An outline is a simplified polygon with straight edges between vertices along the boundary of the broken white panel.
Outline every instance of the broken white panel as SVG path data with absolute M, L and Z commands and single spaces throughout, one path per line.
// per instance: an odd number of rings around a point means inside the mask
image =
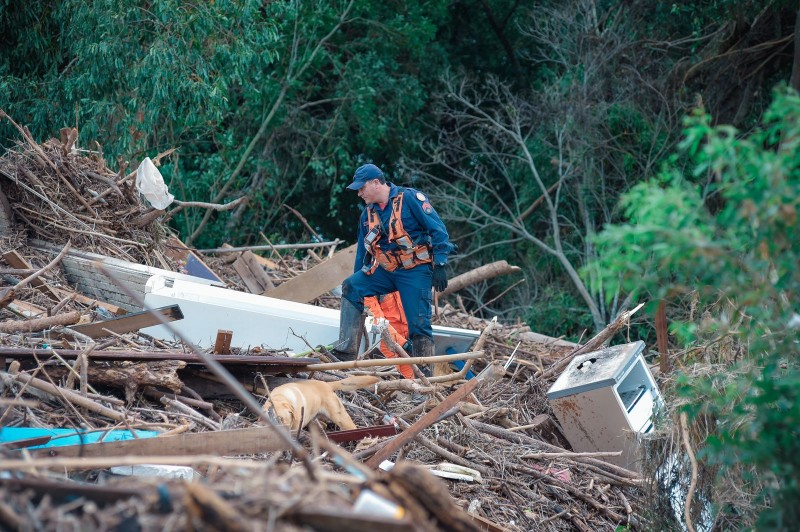
M 309 346 L 332 345 L 338 341 L 339 331 L 339 310 L 325 308 L 252 294 L 159 276 L 155 276 L 148 280 L 145 290 L 145 308 L 153 309 L 168 305 L 178 304 L 184 316 L 183 320 L 170 323 L 170 327 L 162 325 L 146 328 L 141 331 L 158 339 L 179 340 L 170 329 L 177 331 L 181 336 L 202 348 L 213 347 L 218 330 L 232 330 L 232 347 L 245 348 L 259 346 L 275 350 L 285 349 L 292 352 L 304 352 L 309 350 Z M 467 352 L 481 333 L 477 331 L 447 327 L 433 326 L 436 354 L 445 354 L 449 347 L 457 352 Z
M 623 467 L 636 470 L 640 469 L 638 436 L 652 431 L 656 410 L 664 403 L 643 356 L 645 342 L 639 341 L 607 348 L 575 357 L 547 392 L 547 396 L 564 434 L 576 452 L 592 452 L 623 451 L 622 455 L 606 459 Z
M 423 466 L 433 475 L 437 477 L 468 482 L 477 482 L 482 483 L 482 478 L 480 472 L 474 469 L 445 462 L 438 464 Z M 395 463 L 385 459 L 379 466 L 379 470 L 390 471 L 394 468 Z
M 145 265 L 71 248 L 63 259 L 61 264 L 68 282 L 76 287 L 79 293 L 120 307 L 130 312 L 141 311 L 141 301 L 144 297 L 147 281 L 154 275 L 207 285 L 220 285 L 220 282 Z M 46 251 L 54 255 L 62 248 L 41 240 L 30 240 L 31 247 Z M 110 278 L 98 268 L 98 262 L 114 277 Z
M 192 468 L 185 466 L 164 465 L 136 464 L 138 465 L 116 466 L 109 468 L 112 474 L 123 476 L 152 477 L 158 477 L 174 479 L 193 480 L 202 476 Z

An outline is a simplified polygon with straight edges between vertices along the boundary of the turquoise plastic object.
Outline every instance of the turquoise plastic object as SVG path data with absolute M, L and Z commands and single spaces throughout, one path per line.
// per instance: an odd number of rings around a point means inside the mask
M 0 431 L 0 444 L 27 440 L 35 438 L 48 437 L 52 439 L 46 443 L 25 448 L 31 449 L 108 442 L 154 437 L 160 435 L 158 431 L 117 429 L 107 430 L 81 431 L 76 429 L 56 428 L 10 427 L 2 427 Z

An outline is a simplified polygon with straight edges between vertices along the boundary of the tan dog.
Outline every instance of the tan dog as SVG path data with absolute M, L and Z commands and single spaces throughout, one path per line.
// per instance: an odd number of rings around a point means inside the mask
M 285 425 L 292 431 L 304 428 L 317 416 L 322 416 L 328 419 L 344 430 L 351 430 L 357 428 L 335 392 L 340 391 L 353 391 L 368 387 L 380 381 L 380 377 L 366 376 L 352 376 L 341 380 L 332 382 L 311 380 L 288 383 L 275 388 L 270 395 L 270 399 L 265 403 L 263 410 L 279 423 Z

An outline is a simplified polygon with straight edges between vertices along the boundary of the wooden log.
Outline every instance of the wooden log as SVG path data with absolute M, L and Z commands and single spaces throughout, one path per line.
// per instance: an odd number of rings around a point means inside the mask
M 273 373 L 296 372 L 302 372 L 307 371 L 307 366 L 319 360 L 314 358 L 295 358 L 275 356 L 241 355 L 221 355 L 213 357 L 216 362 L 226 365 L 249 366 L 262 366 L 261 370 Z M 97 350 L 92 353 L 92 360 L 109 360 L 118 361 L 122 360 L 139 361 L 168 360 L 180 360 L 190 363 L 198 364 L 203 362 L 202 358 L 194 353 L 188 353 L 181 351 L 157 351 L 153 352 L 124 350 Z M 65 358 L 75 358 L 84 351 L 69 349 L 42 349 L 11 347 L 0 347 L 0 356 L 7 356 L 19 359 L 30 358 L 37 356 L 47 357 L 55 353 Z
M 258 245 L 239 247 L 225 247 L 205 249 L 194 249 L 194 251 L 205 254 L 210 254 L 229 253 L 245 251 L 257 251 L 278 249 L 282 250 L 289 249 L 293 250 L 315 248 L 341 244 L 343 241 L 338 239 L 333 241 L 305 243 L 291 244 Z
M 439 296 L 446 296 L 473 284 L 499 276 L 513 273 L 517 273 L 521 271 L 520 267 L 510 265 L 504 259 L 493 263 L 487 264 L 455 277 L 450 280 L 446 289 Z
M 116 421 L 128 421 L 127 415 L 99 404 L 92 400 L 84 397 L 77 393 L 30 376 L 24 373 L 8 374 L 0 373 L 0 377 L 5 385 L 9 385 L 14 381 L 22 383 L 51 395 L 58 399 L 63 399 L 88 410 Z
M 456 360 L 463 360 L 478 359 L 483 357 L 484 351 L 474 351 L 472 352 L 455 354 L 451 355 L 439 355 L 428 357 L 406 358 L 378 359 L 370 359 L 342 362 L 324 363 L 310 364 L 306 366 L 305 371 L 325 371 L 339 369 L 344 369 L 400 365 L 423 364 L 441 362 L 448 362 Z
M 166 360 L 168 361 L 138 362 L 98 363 L 91 361 L 87 369 L 87 379 L 92 385 L 101 384 L 124 389 L 126 401 L 129 405 L 133 402 L 136 393 L 141 387 L 148 386 L 164 387 L 177 393 L 181 390 L 183 384 L 177 374 L 178 370 L 183 369 L 186 365 L 184 361 Z M 55 378 L 60 378 L 66 375 L 70 370 L 62 366 L 45 366 L 46 373 Z
M 539 375 L 543 379 L 549 379 L 564 370 L 574 357 L 600 349 L 604 343 L 608 340 L 620 329 L 627 323 L 631 316 L 639 310 L 645 304 L 641 303 L 632 310 L 621 313 L 614 322 L 607 326 L 585 344 L 584 344 L 570 352 L 566 356 Z
M 138 228 L 145 227 L 153 222 L 161 216 L 167 212 L 161 209 L 153 209 L 148 211 L 134 219 L 129 222 L 130 226 Z
M 200 530 L 204 529 L 217 530 L 224 530 L 234 532 L 250 532 L 253 528 L 249 522 L 234 508 L 212 490 L 198 483 L 187 483 L 183 484 L 186 490 L 183 505 L 192 523 L 191 529 Z
M 53 316 L 24 320 L 10 320 L 0 323 L 0 333 L 27 333 L 36 332 L 58 326 L 62 326 L 74 324 L 78 322 L 81 316 L 81 311 L 72 311 Z
M 501 365 L 495 362 L 489 365 L 477 376 L 460 387 L 401 434 L 393 439 L 390 443 L 381 449 L 367 461 L 366 465 L 374 469 L 378 467 L 382 461 L 388 458 L 423 430 L 438 421 L 441 415 L 449 410 L 484 383 L 491 382 L 500 377 L 504 372 Z

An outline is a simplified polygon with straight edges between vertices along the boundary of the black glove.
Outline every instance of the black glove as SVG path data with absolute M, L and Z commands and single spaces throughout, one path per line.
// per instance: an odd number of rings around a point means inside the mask
M 446 271 L 444 265 L 434 265 L 433 269 L 432 280 L 432 285 L 434 289 L 438 292 L 443 292 L 446 288 L 448 284 L 448 280 Z

